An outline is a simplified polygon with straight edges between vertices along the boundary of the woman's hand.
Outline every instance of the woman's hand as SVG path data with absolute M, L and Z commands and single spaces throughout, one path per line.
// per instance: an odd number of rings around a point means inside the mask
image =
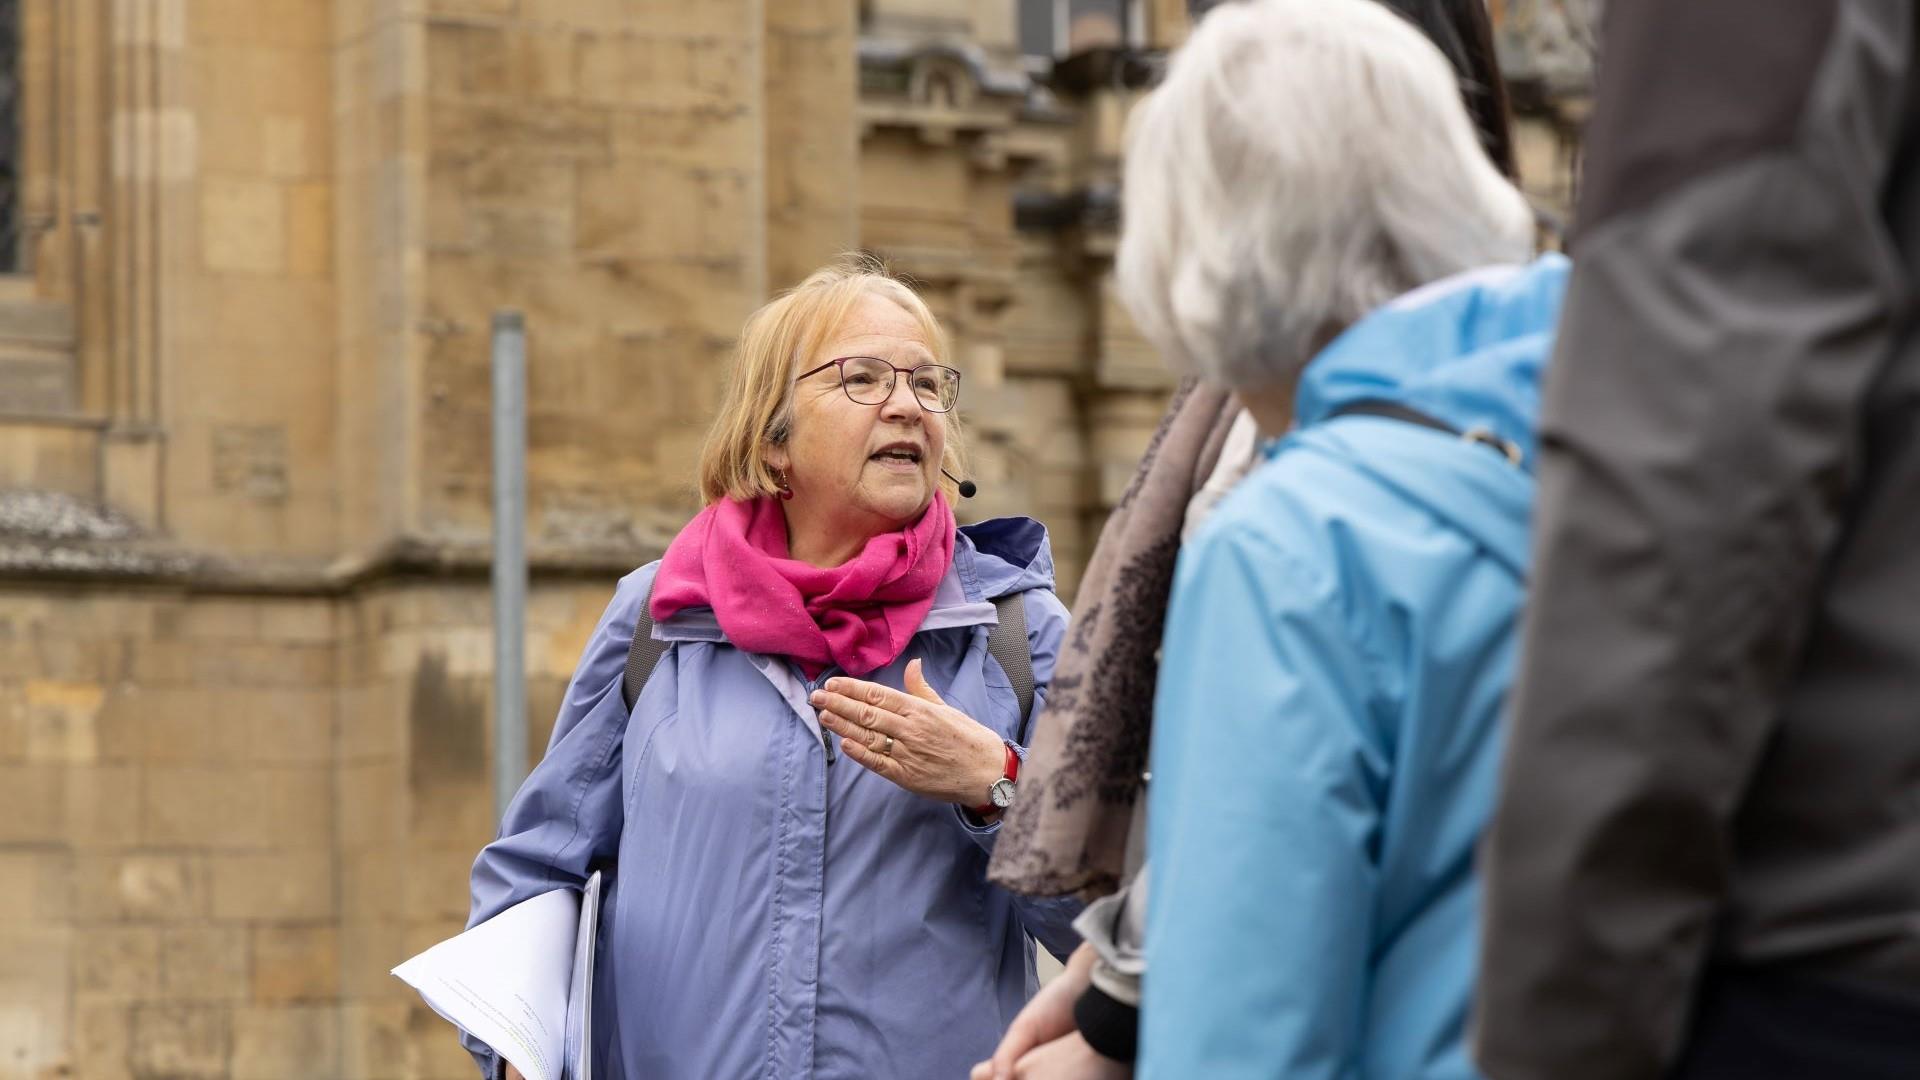
M 1069 959 L 1065 971 L 1045 985 L 1017 1016 L 989 1061 L 977 1064 L 971 1071 L 969 1080 L 1126 1080 L 1132 1076 L 1131 1066 L 1104 1057 L 1092 1049 L 1077 1032 L 1072 1012 L 1076 1001 L 1089 985 L 1096 954 L 1090 945 L 1081 944 Z
M 990 1060 L 976 1065 L 971 1072 L 971 1080 L 1003 1080 L 1014 1075 L 1015 1064 L 1032 1050 L 1076 1032 L 1073 1010 L 1078 997 L 1088 988 L 1097 954 L 1091 945 L 1082 943 L 1069 957 L 1064 971 L 1040 989 L 1011 1023 Z
M 1130 1065 L 1109 1059 L 1096 1052 L 1077 1031 L 1038 1047 L 1022 1056 L 1009 1072 L 995 1074 L 995 1080 L 1121 1080 L 1130 1080 L 1134 1072 Z M 981 1076 L 976 1066 L 974 1078 Z
M 971 807 L 987 802 L 990 786 L 1005 774 L 1007 746 L 997 733 L 945 703 L 924 679 L 920 659 L 909 661 L 904 676 L 905 693 L 871 682 L 847 678 L 832 678 L 810 697 L 823 727 L 841 737 L 841 750 L 848 758 L 905 789 L 931 799 Z

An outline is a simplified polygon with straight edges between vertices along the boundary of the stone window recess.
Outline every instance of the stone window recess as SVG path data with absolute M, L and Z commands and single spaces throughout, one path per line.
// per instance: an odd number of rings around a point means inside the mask
M 1019 0 L 1018 35 L 1022 54 L 1033 61 L 1051 61 L 1091 49 L 1144 46 L 1145 17 L 1141 0 Z
M 0 274 L 22 270 L 24 248 L 20 236 L 19 190 L 21 67 L 20 33 L 21 19 L 19 0 L 0 0 Z

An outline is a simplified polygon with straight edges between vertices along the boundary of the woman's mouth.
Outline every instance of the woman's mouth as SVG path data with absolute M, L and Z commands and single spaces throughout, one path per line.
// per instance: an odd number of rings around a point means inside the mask
M 918 472 L 922 458 L 919 448 L 903 444 L 884 447 L 871 455 L 868 459 L 891 471 Z

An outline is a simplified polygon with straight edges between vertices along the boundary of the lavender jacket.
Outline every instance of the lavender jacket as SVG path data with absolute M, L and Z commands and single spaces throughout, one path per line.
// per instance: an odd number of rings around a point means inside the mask
M 843 757 L 806 698 L 833 670 L 810 682 L 789 661 L 732 648 L 709 609 L 689 609 L 654 627 L 655 637 L 672 643 L 629 716 L 619 688 L 637 614 L 649 590 L 656 563 L 623 578 L 569 685 L 547 753 L 512 801 L 498 838 L 480 853 L 473 870 L 470 927 L 539 892 L 580 885 L 591 867 L 616 866 L 602 919 L 593 1024 L 595 1076 L 615 1080 L 724 1080 L 728 1078 L 954 1078 L 985 1057 L 1036 987 L 1031 935 L 1060 957 L 1072 949 L 1077 901 L 1020 898 L 986 882 L 985 871 L 998 826 L 972 827 L 956 807 L 910 794 Z M 931 612 L 901 658 L 867 678 L 898 688 L 908 659 L 921 657 L 928 680 L 948 703 L 1013 740 L 1020 724 L 1014 690 L 986 646 L 996 597 L 1023 593 L 1036 686 L 1032 723 L 1043 723 L 1046 691 L 1065 632 L 1068 614 L 1052 590 L 1053 566 L 1045 529 L 1030 519 L 1010 517 L 963 527 Z M 468 1036 L 464 1042 L 491 1076 L 499 1059 Z

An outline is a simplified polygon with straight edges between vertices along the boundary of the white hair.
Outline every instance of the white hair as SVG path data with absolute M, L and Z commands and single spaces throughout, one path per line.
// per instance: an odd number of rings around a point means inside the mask
M 1534 223 L 1529 205 L 1486 156 L 1465 109 L 1451 65 L 1415 27 L 1373 0 L 1246 0 L 1213 8 L 1172 61 L 1163 84 L 1138 105 L 1131 116 L 1123 184 L 1123 233 L 1115 265 L 1120 295 L 1138 326 L 1175 370 L 1239 389 L 1267 386 L 1295 379 L 1324 333 L 1345 326 L 1404 291 L 1463 270 L 1531 257 Z

